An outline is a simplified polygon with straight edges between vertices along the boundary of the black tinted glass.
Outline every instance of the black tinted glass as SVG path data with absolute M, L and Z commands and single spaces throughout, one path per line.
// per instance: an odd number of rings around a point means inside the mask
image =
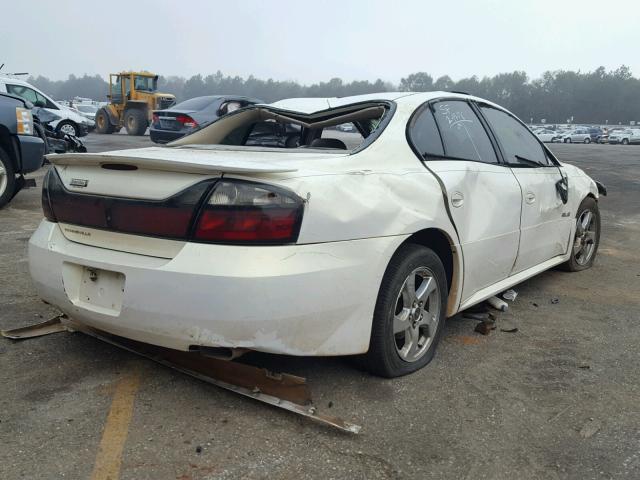
M 218 99 L 209 97 L 196 97 L 191 99 L 184 101 L 172 107 L 172 109 L 181 110 L 194 110 L 198 111 L 203 109 L 207 107 Z
M 506 162 L 513 164 L 532 166 L 531 161 L 545 166 L 549 164 L 543 148 L 538 140 L 528 129 L 515 119 L 505 112 L 489 107 L 482 107 L 481 109 L 485 117 L 496 135 L 501 148 L 505 157 Z
M 431 109 L 427 107 L 422 110 L 414 119 L 409 131 L 411 141 L 422 157 L 432 155 L 440 156 L 444 155 L 444 150 Z
M 478 161 L 488 163 L 497 163 L 495 152 L 487 134 L 479 119 L 468 104 L 462 101 L 442 101 L 434 104 L 435 118 L 442 137 L 446 156 L 466 160 Z

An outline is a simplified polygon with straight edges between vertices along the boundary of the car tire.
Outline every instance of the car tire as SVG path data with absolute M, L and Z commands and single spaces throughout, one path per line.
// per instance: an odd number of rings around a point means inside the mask
M 95 121 L 95 132 L 102 134 L 110 134 L 114 132 L 114 127 L 111 123 L 108 114 L 103 107 L 96 112 Z
M 446 316 L 448 289 L 445 271 L 441 259 L 430 249 L 416 244 L 408 244 L 401 247 L 392 258 L 385 272 L 380 288 L 374 312 L 369 349 L 367 353 L 361 357 L 361 363 L 370 373 L 389 378 L 405 375 L 421 369 L 432 360 L 443 330 Z
M 77 125 L 73 122 L 68 120 L 60 121 L 56 127 L 56 132 L 59 136 L 62 133 L 78 137 L 79 133 L 79 129 Z
M 564 141 L 564 143 L 571 143 L 571 139 L 569 138 L 565 138 Z
M 621 144 L 623 145 L 627 145 L 629 144 L 629 140 L 627 138 L 623 138 L 625 139 L 622 139 Z
M 4 207 L 12 198 L 14 194 L 16 178 L 15 177 L 15 173 L 13 165 L 9 156 L 4 149 L 0 146 L 0 208 Z
M 140 136 L 144 135 L 148 125 L 147 117 L 145 112 L 139 109 L 130 109 L 125 112 L 125 116 L 124 121 L 125 127 L 129 135 Z
M 587 144 L 591 143 L 591 139 L 587 137 L 587 138 L 584 139 L 584 143 Z
M 576 218 L 576 229 L 571 246 L 571 254 L 569 260 L 561 265 L 562 270 L 573 272 L 581 271 L 589 268 L 593 265 L 599 245 L 601 224 L 600 214 L 597 202 L 593 197 L 586 197 L 581 203 L 577 211 Z

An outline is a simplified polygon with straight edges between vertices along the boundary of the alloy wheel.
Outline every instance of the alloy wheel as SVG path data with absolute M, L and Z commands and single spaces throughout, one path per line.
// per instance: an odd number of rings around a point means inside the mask
M 431 270 L 425 267 L 420 267 L 415 269 L 407 276 L 398 295 L 393 320 L 393 332 L 397 352 L 401 359 L 407 362 L 414 362 L 422 358 L 427 351 L 435 336 L 440 316 L 440 294 L 436 280 Z
M 577 218 L 576 230 L 572 253 L 577 264 L 583 266 L 589 262 L 595 250 L 596 228 L 598 228 L 596 217 L 590 209 L 585 209 Z
M 74 136 L 76 135 L 76 131 L 72 124 L 65 124 L 60 127 L 60 131 L 65 134 Z

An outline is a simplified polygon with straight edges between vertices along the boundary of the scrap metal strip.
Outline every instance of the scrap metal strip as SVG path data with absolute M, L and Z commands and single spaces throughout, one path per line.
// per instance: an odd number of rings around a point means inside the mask
M 343 431 L 356 434 L 360 432 L 361 426 L 346 421 L 337 417 L 318 413 L 316 408 L 311 403 L 311 396 L 304 378 L 286 374 L 279 374 L 275 376 L 264 369 L 229 361 L 208 358 L 185 352 L 158 347 L 110 335 L 93 329 L 83 328 L 82 331 L 101 340 L 206 382 L 239 394 L 298 414 L 324 424 L 329 425 Z M 180 356 L 192 356 L 194 363 L 203 360 L 223 363 L 232 370 L 240 368 L 243 373 L 249 373 L 255 375 L 256 383 L 262 387 L 233 384 L 210 375 L 203 368 L 194 369 L 195 364 L 191 363 L 187 366 L 179 364 Z M 274 389 L 272 384 L 264 382 L 265 378 L 280 384 L 280 388 Z M 219 374 L 226 368 L 217 368 L 214 373 Z M 236 380 L 230 375 L 226 375 L 226 380 Z M 304 403 L 300 403 L 300 399 L 304 399 Z M 277 392 L 279 396 L 271 394 Z
M 0 334 L 4 337 L 14 340 L 19 340 L 37 337 L 59 332 L 68 331 L 68 328 L 60 321 L 67 316 L 63 315 L 59 315 L 48 320 L 28 326 L 14 329 L 4 330 L 0 330 Z

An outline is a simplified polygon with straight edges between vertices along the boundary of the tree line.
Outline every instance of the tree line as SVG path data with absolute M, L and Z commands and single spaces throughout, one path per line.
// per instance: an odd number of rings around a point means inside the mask
M 402 79 L 398 85 L 378 79 L 372 82 L 367 80 L 346 82 L 337 77 L 325 82 L 303 85 L 293 81 L 265 80 L 254 77 L 225 76 L 221 71 L 208 76 L 197 75 L 187 78 L 176 76 L 160 77 L 158 82 L 160 91 L 174 94 L 179 101 L 198 96 L 216 94 L 235 94 L 253 97 L 269 102 L 292 97 L 338 97 L 387 91 L 429 91 L 433 90 L 462 91 L 493 101 L 512 111 L 525 121 L 539 123 L 543 118 L 548 123 L 567 123 L 568 119 L 574 123 L 627 124 L 631 121 L 640 121 L 640 78 L 635 78 L 629 68 L 624 65 L 608 72 L 603 66 L 589 72 L 557 70 L 545 72 L 540 78 L 530 79 L 524 71 L 517 71 L 479 78 L 475 76 L 455 81 L 446 75 L 435 79 L 426 72 L 413 73 Z M 52 81 L 43 76 L 29 77 L 28 81 L 56 99 L 71 99 L 77 96 L 105 101 L 109 85 L 101 76 L 79 76 L 71 75 L 65 80 Z

